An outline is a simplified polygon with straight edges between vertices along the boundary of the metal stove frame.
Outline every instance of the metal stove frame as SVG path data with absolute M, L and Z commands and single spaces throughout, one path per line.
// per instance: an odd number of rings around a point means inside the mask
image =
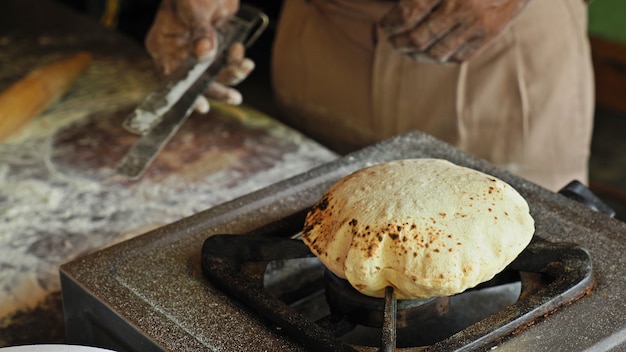
M 263 283 L 266 267 L 269 261 L 314 257 L 307 246 L 300 240 L 284 238 L 292 233 L 281 230 L 281 226 L 270 226 L 275 232 L 270 236 L 263 236 L 256 231 L 243 235 L 213 235 L 204 242 L 202 253 L 202 266 L 204 274 L 212 283 L 243 303 L 252 311 L 296 337 L 312 351 L 327 352 L 356 351 L 358 347 L 364 348 L 370 346 L 358 346 L 354 348 L 342 342 L 334 335 L 335 325 L 324 319 L 319 322 L 311 321 L 268 292 Z M 539 319 L 554 313 L 558 309 L 579 299 L 589 293 L 594 283 L 591 260 L 586 250 L 571 244 L 559 245 L 534 237 L 533 241 L 506 269 L 512 271 L 545 275 L 550 281 L 546 286 L 533 282 L 543 280 L 522 280 L 523 291 L 518 301 L 495 314 L 423 350 L 425 351 L 474 350 L 484 350 L 522 330 Z M 420 326 L 416 325 L 414 330 L 419 331 Z M 296 224 L 300 222 L 291 220 Z
M 306 351 L 306 347 L 274 327 L 270 326 L 240 303 L 209 283 L 202 273 L 200 250 L 205 239 L 213 234 L 245 233 L 303 210 L 314 204 L 331 184 L 342 177 L 365 166 L 391 160 L 409 158 L 440 158 L 496 176 L 515 187 L 527 200 L 536 223 L 536 235 L 550 242 L 572 242 L 587 249 L 592 257 L 597 285 L 589 295 L 543 319 L 498 344 L 498 351 L 583 351 L 587 349 L 603 351 L 616 346 L 625 347 L 626 335 L 626 296 L 625 256 L 626 250 L 626 224 L 589 209 L 583 205 L 514 176 L 425 134 L 413 132 L 387 140 L 263 189 L 64 265 L 60 271 L 68 342 L 125 351 Z

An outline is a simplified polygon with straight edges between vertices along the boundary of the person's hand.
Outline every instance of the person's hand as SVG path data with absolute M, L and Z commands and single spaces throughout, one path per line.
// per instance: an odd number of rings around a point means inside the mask
M 215 29 L 223 21 L 236 12 L 239 6 L 239 0 L 162 0 L 161 4 L 146 38 L 145 44 L 148 52 L 152 57 L 159 71 L 167 76 L 176 70 L 186 58 L 192 55 L 201 60 L 210 60 L 215 56 L 218 45 L 217 35 Z M 245 51 L 243 45 L 237 44 L 230 48 L 228 55 L 228 67 L 221 72 L 205 93 L 208 97 L 234 104 L 239 104 L 242 100 L 241 94 L 236 90 L 227 86 L 237 84 L 247 77 L 254 68 L 254 62 L 245 57 Z M 209 108 L 208 102 L 205 97 L 200 97 L 196 103 L 195 109 L 201 112 L 207 112 Z
M 488 44 L 501 33 L 522 10 L 529 0 L 401 0 L 380 20 L 379 25 L 389 36 L 389 40 L 395 49 L 417 59 L 425 57 L 440 62 L 462 62 L 467 60 Z

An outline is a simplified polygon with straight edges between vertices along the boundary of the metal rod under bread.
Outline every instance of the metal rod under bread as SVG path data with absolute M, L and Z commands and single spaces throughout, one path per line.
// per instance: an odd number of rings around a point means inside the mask
M 385 297 L 384 318 L 382 330 L 382 342 L 380 350 L 382 352 L 391 352 L 396 351 L 396 323 L 397 301 L 394 292 L 393 287 L 387 286 L 385 290 Z

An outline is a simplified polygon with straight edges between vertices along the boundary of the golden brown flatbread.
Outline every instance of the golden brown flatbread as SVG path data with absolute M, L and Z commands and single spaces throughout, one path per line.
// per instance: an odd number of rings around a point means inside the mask
M 398 299 L 421 298 L 456 294 L 490 279 L 505 268 L 529 243 L 534 233 L 534 221 L 530 214 L 527 202 L 512 186 L 492 176 L 439 159 L 409 159 L 389 162 L 362 169 L 342 179 L 332 186 L 307 215 L 303 232 L 303 240 L 328 269 L 338 276 L 347 280 L 359 291 L 369 296 L 383 297 L 385 286 L 393 286 Z

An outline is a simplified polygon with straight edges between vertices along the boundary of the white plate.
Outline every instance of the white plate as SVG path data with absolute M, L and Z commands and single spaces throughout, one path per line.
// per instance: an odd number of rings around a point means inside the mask
M 0 348 L 0 352 L 112 352 L 109 350 L 99 348 L 83 346 L 71 345 L 49 344 L 41 344 L 39 345 L 29 345 Z

